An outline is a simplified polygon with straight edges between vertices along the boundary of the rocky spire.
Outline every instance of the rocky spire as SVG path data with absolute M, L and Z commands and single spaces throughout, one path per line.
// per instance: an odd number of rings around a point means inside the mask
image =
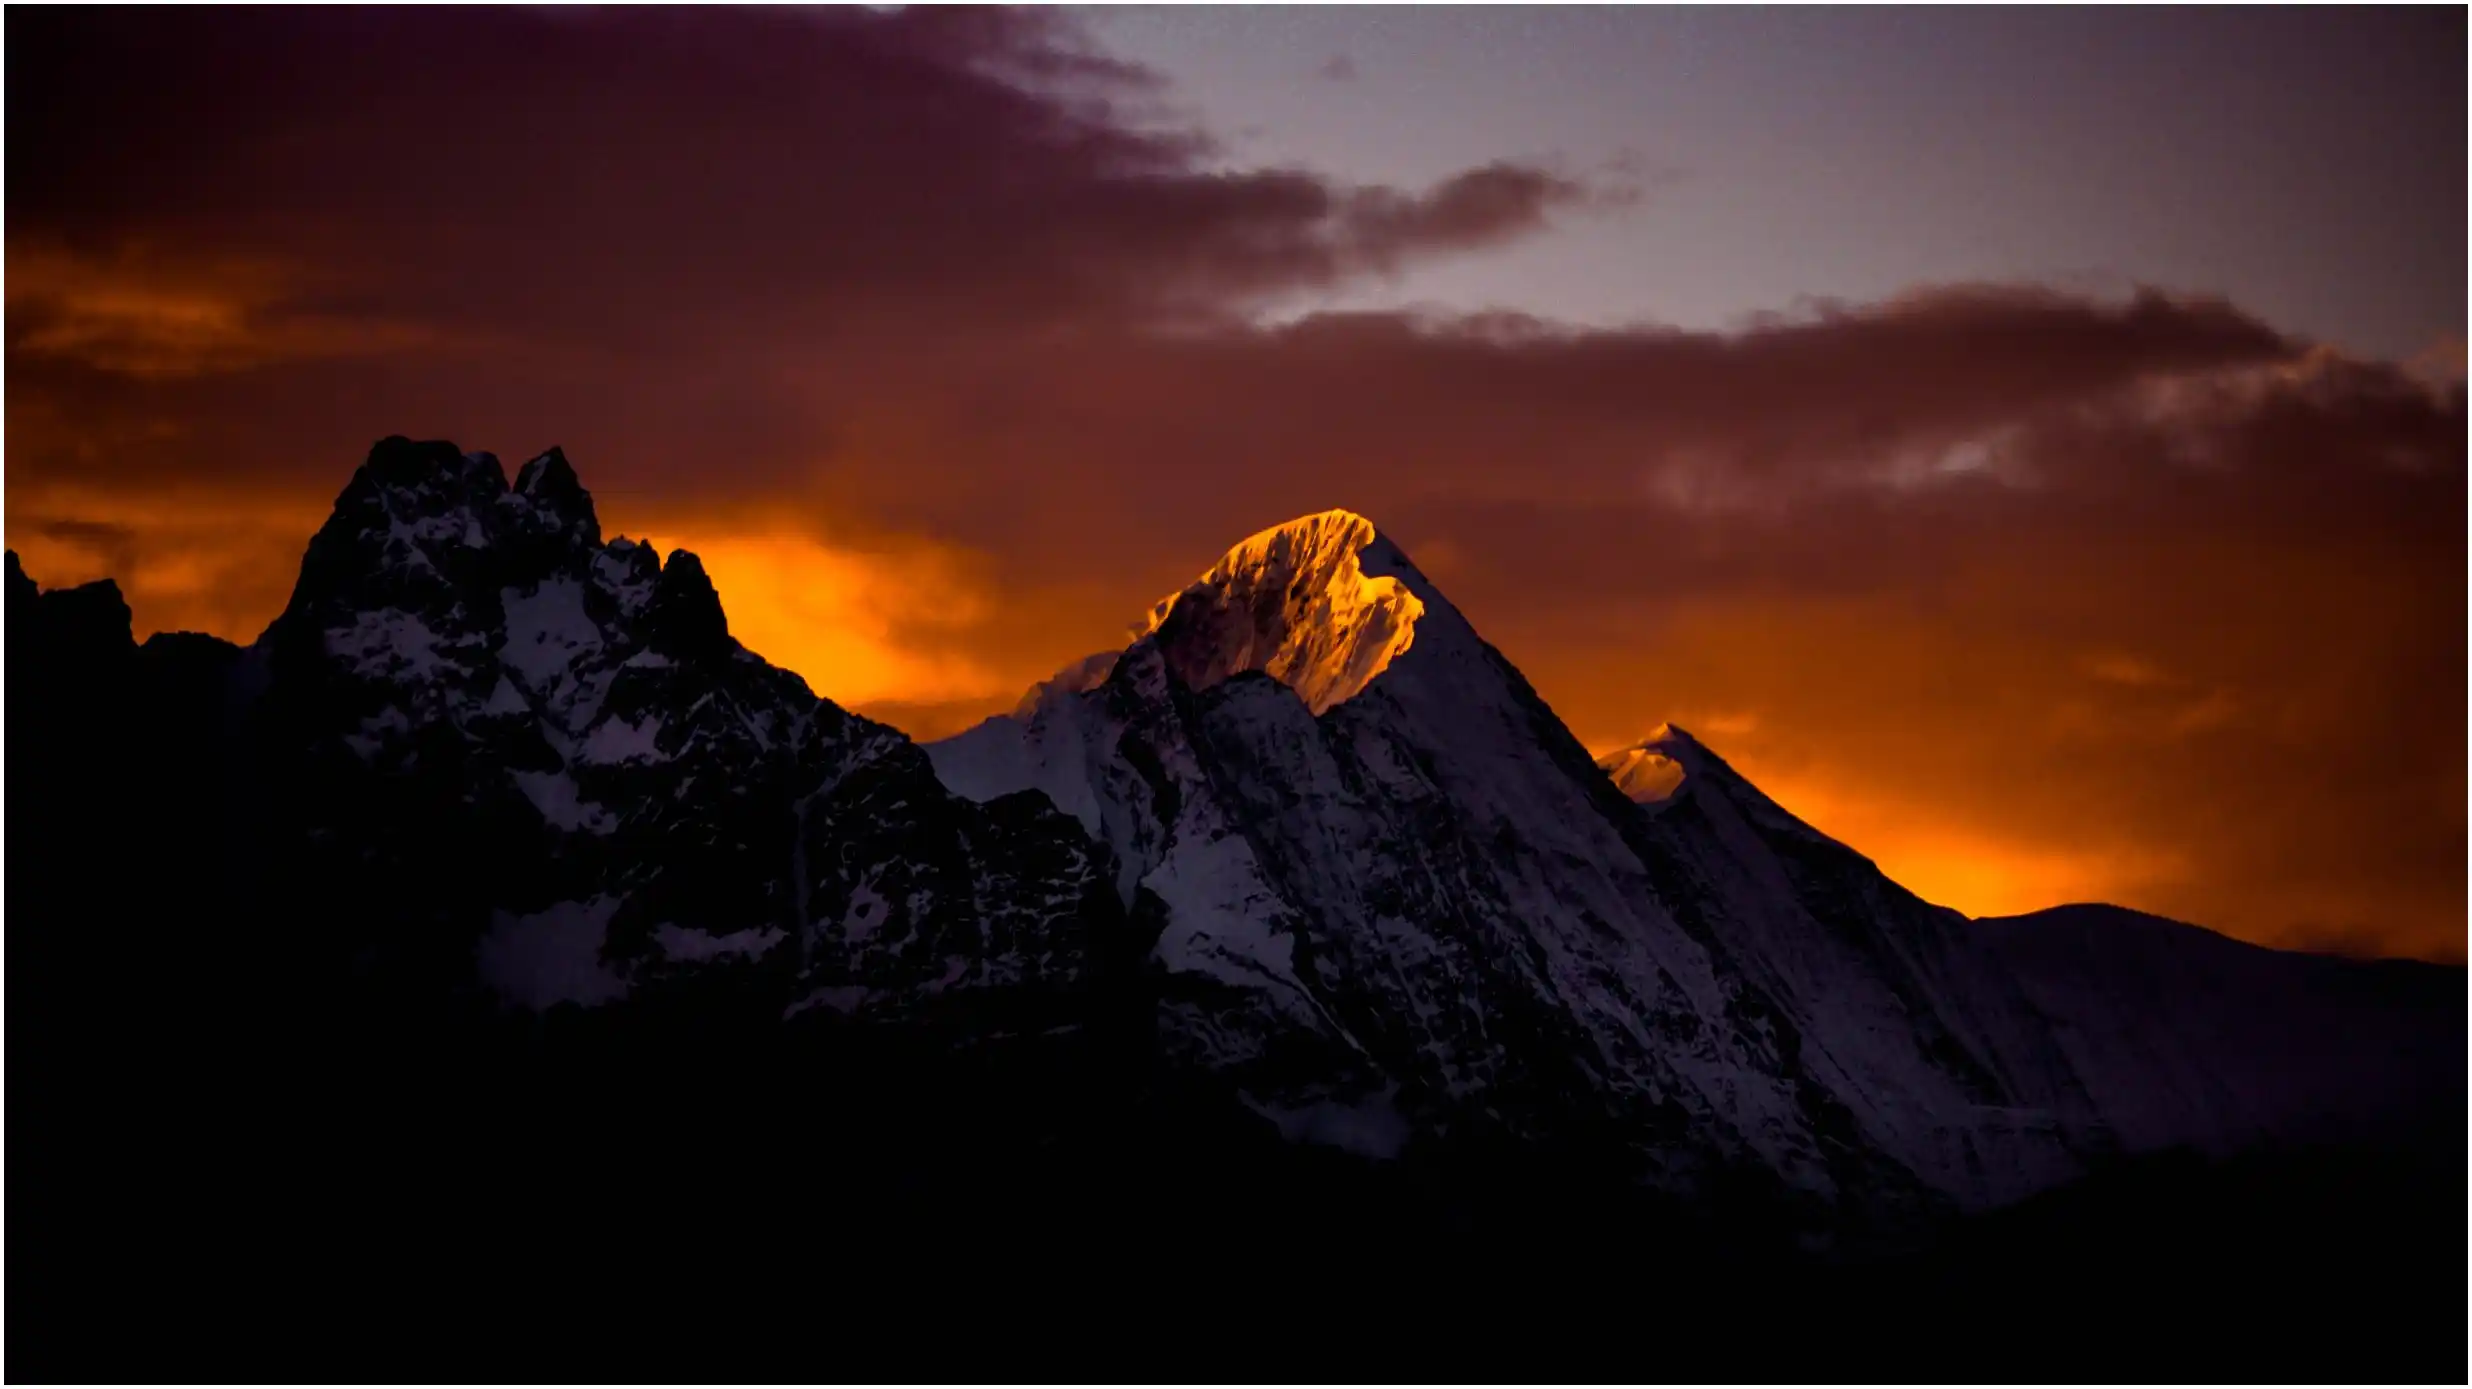
M 527 505 L 534 527 L 585 547 L 597 547 L 600 542 L 600 528 L 592 498 L 579 481 L 561 448 L 553 447 L 522 466 L 514 485 L 514 495 Z
M 649 648 L 678 661 L 715 660 L 727 655 L 733 646 L 720 600 L 698 556 L 689 551 L 676 550 L 662 568 L 643 622 Z

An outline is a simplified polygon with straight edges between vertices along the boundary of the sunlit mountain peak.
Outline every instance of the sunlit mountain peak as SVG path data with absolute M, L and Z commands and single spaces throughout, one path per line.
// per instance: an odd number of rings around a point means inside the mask
M 1308 515 L 1258 532 L 1236 545 L 1194 583 L 1154 605 L 1144 635 L 1155 639 L 1169 664 L 1189 687 L 1201 689 L 1244 671 L 1263 671 L 1295 691 L 1318 714 L 1354 696 L 1413 645 L 1417 622 L 1438 597 L 1407 560 L 1365 517 L 1342 508 Z

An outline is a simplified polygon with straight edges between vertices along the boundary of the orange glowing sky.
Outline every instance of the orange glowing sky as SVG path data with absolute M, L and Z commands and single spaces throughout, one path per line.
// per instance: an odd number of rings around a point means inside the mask
M 2461 960 L 2465 925 L 2465 429 L 2459 280 L 2428 352 L 2398 363 L 2326 347 L 2221 296 L 1985 282 L 1965 266 L 1865 302 L 1785 304 L 1729 328 L 1598 326 L 1445 308 L 1302 312 L 1333 295 L 1550 245 L 1564 230 L 1654 220 L 1671 197 L 1563 162 L 1481 164 L 1385 185 L 1288 167 L 1245 169 L 1162 115 L 1162 81 L 1043 19 L 982 13 L 540 14 L 46 15 L 11 25 L 6 540 L 46 586 L 117 578 L 143 631 L 193 628 L 248 641 L 282 608 L 305 542 L 372 439 L 401 432 L 522 457 L 560 443 L 597 497 L 604 527 L 702 555 L 740 639 L 834 699 L 927 738 L 958 730 L 1079 655 L 1121 645 L 1138 615 L 1261 525 L 1341 505 L 1376 519 L 1597 752 L 1679 722 L 1788 806 L 1928 898 L 1980 915 L 2108 899 L 2272 942 Z M 416 103 L 392 73 L 438 73 Z M 2461 149 L 2439 192 L 2463 204 Z

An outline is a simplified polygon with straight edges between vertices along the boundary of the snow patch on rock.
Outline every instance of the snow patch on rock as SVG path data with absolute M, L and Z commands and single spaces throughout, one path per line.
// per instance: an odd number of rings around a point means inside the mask
M 638 721 L 632 722 L 612 717 L 595 726 L 585 740 L 579 754 L 582 759 L 593 763 L 612 764 L 635 760 L 656 761 L 665 757 L 656 743 L 663 722 L 657 716 L 647 715 Z
M 858 1013 L 873 996 L 869 989 L 855 985 L 837 985 L 820 988 L 789 1005 L 784 1011 L 785 1020 L 817 1007 L 846 1015 Z
M 399 708 L 390 707 L 361 721 L 357 732 L 343 735 L 343 740 L 363 762 L 374 762 L 384 750 L 410 731 L 412 725 L 408 716 Z
M 510 776 L 551 827 L 570 832 L 610 833 L 619 826 L 618 816 L 599 804 L 583 800 L 574 778 L 565 772 L 515 771 Z
M 852 891 L 848 909 L 841 923 L 843 938 L 853 943 L 863 941 L 873 934 L 887 919 L 887 901 L 875 888 L 871 880 L 857 885 Z
M 1355 1099 L 1323 1099 L 1285 1106 L 1246 1096 L 1246 1105 L 1273 1123 L 1288 1142 L 1335 1148 L 1358 1156 L 1382 1160 L 1398 1158 L 1412 1137 L 1413 1123 L 1395 1105 L 1395 1091 L 1386 1091 Z
M 480 712 L 485 716 L 518 716 L 530 713 L 530 706 L 512 680 L 502 675 L 496 684 L 489 699 L 482 706 Z
M 1036 688 L 1016 715 L 991 718 L 959 734 L 923 747 L 940 781 L 955 793 L 978 803 L 1035 786 L 1061 811 L 1074 817 L 1094 840 L 1110 840 L 1102 814 L 1102 799 L 1092 785 L 1095 764 L 1102 764 L 1111 751 L 1100 714 L 1090 709 L 1076 691 L 1051 681 Z
M 567 685 L 572 680 L 579 658 L 602 647 L 604 636 L 585 608 L 583 584 L 571 577 L 555 577 L 527 591 L 507 590 L 501 595 L 506 624 L 501 659 L 532 690 L 543 693 L 558 692 L 560 705 L 567 703 Z
M 750 928 L 718 935 L 665 923 L 656 928 L 655 939 L 665 957 L 672 961 L 704 961 L 734 957 L 752 958 L 763 955 L 787 938 L 787 933 L 778 928 Z
M 585 901 L 558 903 L 543 911 L 527 914 L 494 913 L 491 927 L 477 946 L 477 967 L 484 984 L 509 1002 L 540 1012 L 569 1001 L 588 1008 L 617 1001 L 628 993 L 628 981 L 605 964 L 601 957 L 609 925 L 620 903 L 616 897 L 602 896 Z
M 381 609 L 357 613 L 352 626 L 330 629 L 323 635 L 327 653 L 346 662 L 355 673 L 365 678 L 428 681 L 437 679 L 447 665 L 440 654 L 438 637 L 419 616 L 397 609 Z
M 1259 988 L 1268 982 L 1302 990 L 1294 972 L 1294 938 L 1272 924 L 1282 904 L 1269 890 L 1251 846 L 1242 835 L 1227 833 L 1203 842 L 1180 842 L 1160 868 L 1143 879 L 1169 907 L 1168 922 L 1155 948 L 1157 961 L 1168 970 L 1201 972 L 1241 987 Z

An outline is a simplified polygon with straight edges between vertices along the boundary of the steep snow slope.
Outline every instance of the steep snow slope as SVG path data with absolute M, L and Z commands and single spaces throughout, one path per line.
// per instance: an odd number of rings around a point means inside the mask
M 1942 1188 L 1979 1201 L 2004 1201 L 2075 1175 L 2078 1151 L 2109 1144 L 2090 1102 L 2041 1018 L 1962 916 L 1923 902 L 1881 874 L 1870 861 L 1793 817 L 1685 731 L 1667 724 L 1639 744 L 1601 758 L 1600 765 L 1639 804 L 1648 861 L 1665 899 L 1727 944 L 1729 955 L 1781 1012 L 1797 1038 L 1803 1064 L 1856 1115 L 1869 1139 Z
M 2419 1122 L 2437 1105 L 2462 1106 L 2464 1004 L 2461 972 L 2404 962 L 2365 963 L 2261 949 L 2194 927 L 2118 908 L 2080 905 L 1980 923 L 1917 900 L 1861 856 L 1793 817 L 1684 731 L 1670 726 L 1599 763 L 1638 802 L 1666 863 L 1711 885 L 1668 895 L 1726 912 L 1724 935 L 1758 943 L 1739 954 L 1792 1008 L 1805 1041 L 1863 1102 L 1857 1107 L 1892 1150 L 1923 1170 L 2029 1175 L 2037 1186 L 2068 1175 L 2068 1167 L 2037 1169 L 2031 1161 L 2053 1121 L 2085 1152 L 2192 1148 L 2223 1157 L 2263 1142 L 2342 1139 L 2382 1125 Z M 1950 1062 L 1934 1071 L 1905 1064 L 1907 1033 Z
M 2405 961 L 2359 961 L 2263 949 L 2179 922 L 2107 905 L 2074 905 L 1974 924 L 2057 1031 L 2058 1042 L 2109 1124 L 2131 1148 L 2187 1146 L 2221 1156 L 2264 1142 L 2320 1142 L 2383 1136 L 2400 1124 L 2433 1122 L 2460 1135 L 2465 1095 L 2465 994 L 2462 970 Z
M 1666 741 L 1679 731 L 1665 724 L 1642 743 L 1600 759 L 1599 764 L 1627 798 L 1644 805 L 1660 804 L 1673 796 L 1682 783 L 1685 773 L 1681 763 L 1667 753 Z
M 1373 1114 L 1381 1132 L 1435 1135 L 1497 1127 L 1532 1136 L 1614 1138 L 1683 1184 L 1731 1167 L 1767 1172 L 1809 1193 L 1889 1194 L 1921 1181 L 1967 1201 L 1993 1198 L 2068 1170 L 2071 1161 L 2039 1094 L 1977 1083 L 1966 1102 L 1926 1120 L 1902 1110 L 1973 1082 L 1982 1065 L 1953 1059 L 1926 1018 L 1870 1038 L 1860 1066 L 1808 1045 L 1780 991 L 1806 976 L 1737 959 L 1760 946 L 1725 936 L 1732 913 L 1699 899 L 1719 885 L 1660 864 L 1641 818 L 1521 677 L 1395 547 L 1359 516 L 1333 511 L 1257 533 L 1168 600 L 1095 689 L 1056 681 L 1021 709 L 928 749 L 947 785 L 975 798 L 1039 788 L 1110 847 L 1124 900 L 1162 924 L 1154 961 L 1171 983 L 1162 1028 L 1192 1062 L 1240 1077 L 1265 1110 L 1319 1113 L 1353 1134 Z
M 259 643 L 270 776 L 282 783 L 273 842 L 315 845 L 294 895 L 304 915 L 340 916 L 333 944 L 369 972 L 452 990 L 473 979 L 499 1000 L 523 1007 L 598 1006 L 669 986 L 730 976 L 780 1011 L 910 1016 L 958 995 L 1074 988 L 1086 965 L 1090 908 L 1118 915 L 1086 843 L 1068 822 L 1028 800 L 980 807 L 944 792 L 921 753 L 897 732 L 849 715 L 732 640 L 716 591 L 695 556 L 602 537 L 590 498 L 557 450 L 526 464 L 511 487 L 492 456 L 392 438 L 377 445 L 310 546 L 291 603 Z M 359 904 L 357 921 L 320 902 Z

